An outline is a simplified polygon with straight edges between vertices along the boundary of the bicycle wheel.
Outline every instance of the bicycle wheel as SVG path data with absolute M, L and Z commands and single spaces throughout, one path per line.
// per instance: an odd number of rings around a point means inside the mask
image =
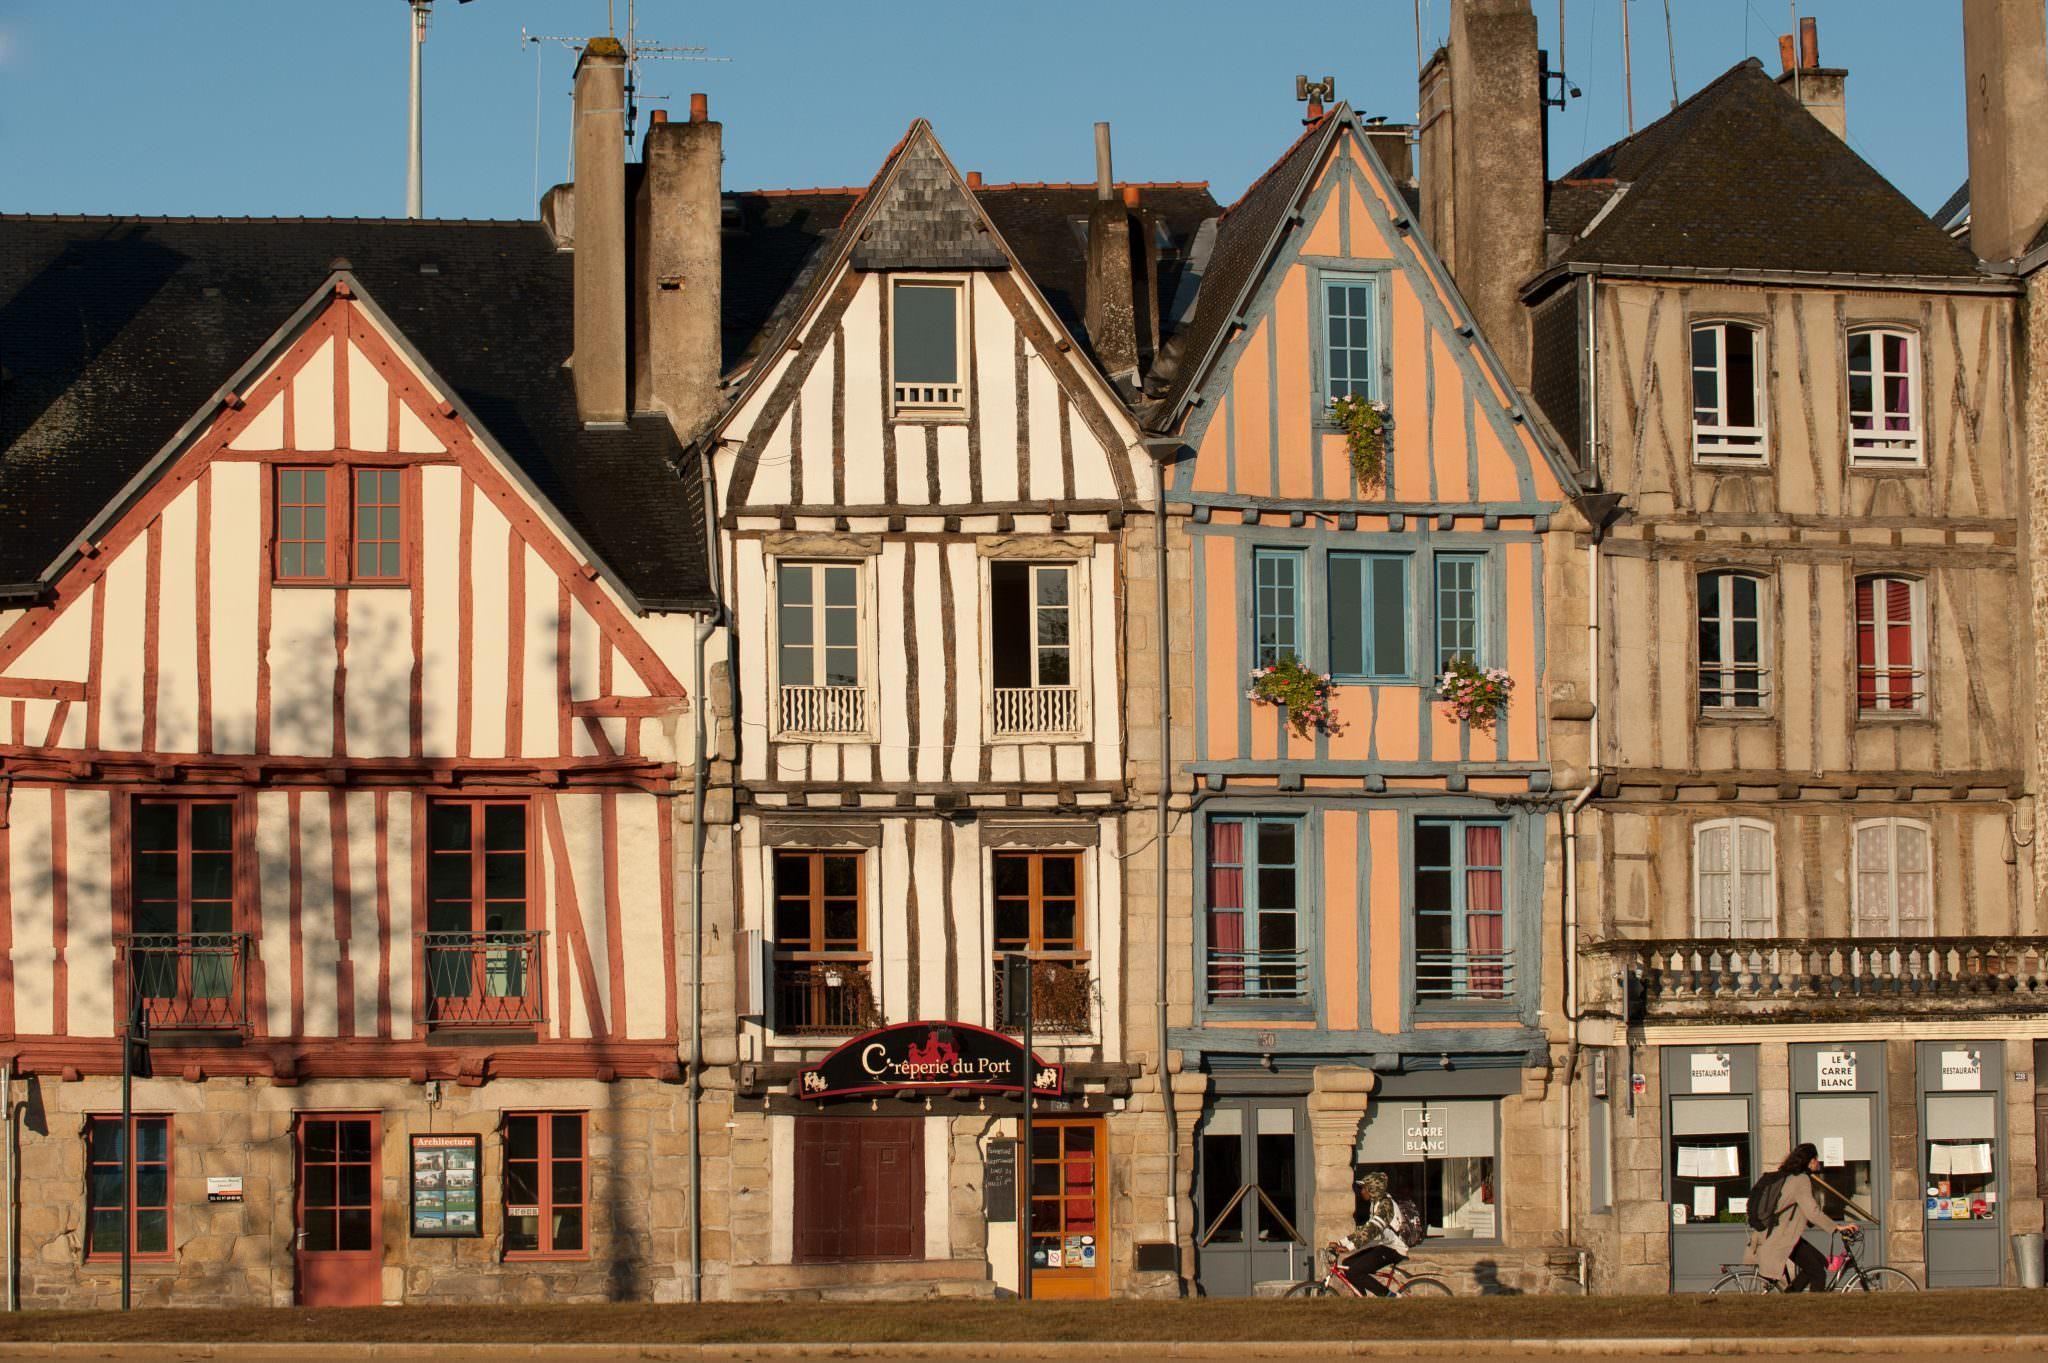
M 1338 1295 L 1336 1291 L 1327 1284 L 1326 1280 L 1319 1278 L 1313 1278 L 1294 1284 L 1283 1294 L 1283 1298 L 1294 1299 L 1324 1298 Z
M 1403 1281 L 1397 1290 L 1396 1295 L 1403 1298 L 1424 1298 L 1447 1297 L 1453 1295 L 1449 1286 L 1440 1279 L 1427 1276 L 1410 1276 Z
M 1910 1275 L 1899 1269 L 1888 1267 L 1860 1267 L 1858 1274 L 1843 1283 L 1839 1290 L 1846 1292 L 1915 1292 L 1920 1290 L 1920 1286 Z
M 1768 1285 L 1754 1269 L 1744 1269 L 1729 1272 L 1716 1282 L 1710 1290 L 1711 1294 L 1763 1294 L 1770 1290 Z

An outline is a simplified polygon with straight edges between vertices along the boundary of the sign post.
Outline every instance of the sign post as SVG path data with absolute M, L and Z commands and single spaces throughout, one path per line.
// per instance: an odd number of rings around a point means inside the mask
M 1025 1302 L 1033 1298 L 1033 1269 L 1031 1239 L 1032 1186 L 1031 1180 L 1035 1076 L 1027 1076 L 1022 1099 L 1020 1157 L 1022 1164 L 1022 1202 L 1020 1226 L 1024 1241 L 1020 1265 L 1020 1296 Z M 1021 989 L 1012 994 L 1021 1013 L 1022 1044 L 1028 1067 L 1033 1056 L 1032 964 L 1027 954 L 1013 953 L 1008 958 L 1013 979 L 1021 978 Z

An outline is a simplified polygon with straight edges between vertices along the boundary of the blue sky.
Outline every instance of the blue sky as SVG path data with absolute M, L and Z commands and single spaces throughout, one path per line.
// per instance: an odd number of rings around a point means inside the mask
M 647 62 L 643 98 L 684 110 L 690 91 L 705 91 L 725 129 L 728 188 L 864 183 L 913 116 L 928 116 L 958 163 L 995 181 L 1091 179 L 1093 121 L 1113 122 L 1120 179 L 1209 180 L 1220 200 L 1230 201 L 1299 131 L 1294 75 L 1335 75 L 1341 98 L 1404 122 L 1415 113 L 1415 0 L 1290 0 L 1282 5 L 1193 0 L 1054 0 L 996 5 L 983 0 L 753 1 L 742 5 L 640 0 L 643 39 L 705 45 L 728 63 Z M 397 215 L 404 207 L 406 0 L 0 0 L 0 208 L 12 212 Z M 427 50 L 427 211 L 435 216 L 531 217 L 535 179 L 544 188 L 564 176 L 571 54 L 559 46 L 521 47 L 519 29 L 570 36 L 604 31 L 606 0 L 438 0 Z M 1850 143 L 1924 208 L 1934 208 L 1964 176 L 1960 17 L 1957 0 L 1800 0 L 1799 13 L 1818 18 L 1823 63 L 1848 67 Z M 1553 167 L 1559 170 L 1625 132 L 1620 0 L 1566 0 L 1566 66 L 1586 95 L 1552 118 Z M 1793 25 L 1786 0 L 1671 0 L 1682 95 L 1752 54 L 1777 71 L 1776 36 Z M 1663 0 L 1631 0 L 1637 122 L 1647 123 L 1671 105 Z M 1423 0 L 1425 45 L 1440 38 L 1450 0 Z M 1534 0 L 1545 45 L 1556 51 L 1557 0 Z

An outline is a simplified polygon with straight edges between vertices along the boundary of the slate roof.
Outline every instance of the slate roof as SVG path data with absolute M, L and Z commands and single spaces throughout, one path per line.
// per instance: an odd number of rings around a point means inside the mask
M 361 286 L 599 557 L 645 605 L 675 608 L 709 603 L 699 481 L 675 471 L 680 449 L 664 418 L 638 420 L 625 430 L 586 430 L 578 418 L 565 361 L 571 351 L 571 262 L 538 223 L 337 219 L 251 220 L 10 217 L 0 222 L 0 584 L 30 584 L 205 403 L 324 282 L 336 258 L 346 258 Z
M 1765 73 L 1753 58 L 1734 67 L 1657 121 L 1589 158 L 1553 182 L 1548 213 L 1553 252 L 1550 263 L 1943 278 L 1980 277 L 1975 259 Z M 1592 182 L 1615 181 L 1598 205 L 1622 195 L 1597 223 Z

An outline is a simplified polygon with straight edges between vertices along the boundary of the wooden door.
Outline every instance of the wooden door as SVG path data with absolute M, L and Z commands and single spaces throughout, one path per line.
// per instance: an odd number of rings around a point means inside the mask
M 297 1130 L 296 1262 L 299 1305 L 310 1306 L 381 1305 L 381 1202 L 379 1188 L 380 1118 L 375 1115 L 343 1115 L 302 1116 Z
M 1033 1119 L 1026 1231 L 1028 1261 L 1032 1267 L 1034 1296 L 1042 1298 L 1105 1298 L 1109 1288 L 1105 1140 L 1104 1124 L 1097 1118 Z
M 804 1118 L 796 1121 L 794 1258 L 799 1262 L 921 1259 L 924 1251 L 924 1169 L 922 1120 L 917 1118 Z

